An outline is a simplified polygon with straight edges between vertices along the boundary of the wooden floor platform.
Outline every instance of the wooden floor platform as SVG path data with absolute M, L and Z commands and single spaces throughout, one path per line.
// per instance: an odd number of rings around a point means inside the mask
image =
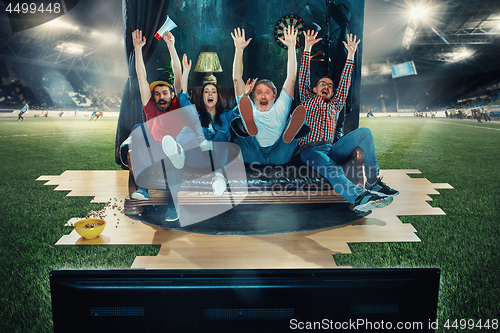
M 428 204 L 433 199 L 428 195 L 440 193 L 435 189 L 453 189 L 449 184 L 434 184 L 423 178 L 410 178 L 407 174 L 419 174 L 419 170 L 380 170 L 385 182 L 400 191 L 392 204 L 384 208 L 375 210 L 366 217 L 344 226 L 312 231 L 253 236 L 233 235 L 205 235 L 166 229 L 138 221 L 123 214 L 123 201 L 127 194 L 128 171 L 66 171 L 58 176 L 41 176 L 37 180 L 46 181 L 45 185 L 56 185 L 55 191 L 69 191 L 68 196 L 85 196 L 92 197 L 91 203 L 107 203 L 103 210 L 91 213 L 97 214 L 106 220 L 107 226 L 98 238 L 91 240 L 82 239 L 73 229 L 68 235 L 63 235 L 55 245 L 106 245 L 157 244 L 162 245 L 158 255 L 150 257 L 137 257 L 131 268 L 144 269 L 252 269 L 281 268 L 335 268 L 336 264 L 332 255 L 339 253 L 351 253 L 347 243 L 366 242 L 420 242 L 412 225 L 402 223 L 397 216 L 410 215 L 444 215 L 443 211 Z M 60 221 L 70 228 L 72 224 L 84 217 L 76 217 L 68 221 Z

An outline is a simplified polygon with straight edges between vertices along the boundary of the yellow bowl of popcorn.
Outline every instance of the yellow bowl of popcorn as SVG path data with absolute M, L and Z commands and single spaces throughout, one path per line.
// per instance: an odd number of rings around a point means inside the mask
M 99 236 L 103 230 L 106 224 L 105 220 L 93 218 L 88 219 L 84 219 L 74 223 L 75 231 L 81 236 L 86 239 L 93 239 Z

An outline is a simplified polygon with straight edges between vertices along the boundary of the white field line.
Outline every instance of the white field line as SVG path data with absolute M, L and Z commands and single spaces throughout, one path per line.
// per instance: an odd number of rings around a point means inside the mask
M 478 126 L 462 124 L 454 123 L 450 122 L 438 121 L 433 121 L 436 122 L 445 124 L 449 124 L 461 126 L 471 127 L 483 129 L 487 129 L 500 131 L 500 128 L 494 128 L 482 126 Z
M 39 136 L 45 137 L 46 136 L 59 136 L 66 135 L 64 136 L 76 134 L 75 133 L 71 133 L 65 132 L 67 133 L 58 133 L 32 134 L 18 134 L 6 136 L 0 136 L 0 138 L 22 137 Z M 77 133 L 81 134 L 94 133 L 102 133 L 102 131 L 90 131 L 86 132 L 80 131 Z

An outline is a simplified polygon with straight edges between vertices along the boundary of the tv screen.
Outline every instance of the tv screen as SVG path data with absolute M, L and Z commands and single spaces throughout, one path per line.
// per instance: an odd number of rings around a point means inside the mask
M 436 317 L 440 270 L 436 269 L 310 269 L 284 270 L 97 270 L 51 271 L 50 278 L 54 332 L 259 332 L 282 332 L 315 329 L 321 330 L 348 329 L 355 331 L 396 330 L 431 332 Z
M 416 75 L 417 73 L 415 66 L 413 61 L 408 61 L 410 62 L 407 62 L 391 66 L 392 77 L 395 78 L 412 75 Z

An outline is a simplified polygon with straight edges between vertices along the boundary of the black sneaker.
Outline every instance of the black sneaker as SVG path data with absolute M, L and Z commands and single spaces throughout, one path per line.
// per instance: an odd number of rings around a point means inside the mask
M 367 190 L 375 194 L 387 196 L 395 196 L 399 194 L 399 191 L 393 189 L 388 186 L 383 182 L 382 183 L 382 178 L 378 178 L 376 182 L 373 184 L 368 184 L 366 181 L 365 186 L 365 190 Z
M 364 191 L 355 201 L 353 211 L 356 213 L 360 213 L 369 212 L 375 208 L 382 208 L 390 204 L 393 200 L 393 196 L 382 196 L 372 193 L 368 191 Z

